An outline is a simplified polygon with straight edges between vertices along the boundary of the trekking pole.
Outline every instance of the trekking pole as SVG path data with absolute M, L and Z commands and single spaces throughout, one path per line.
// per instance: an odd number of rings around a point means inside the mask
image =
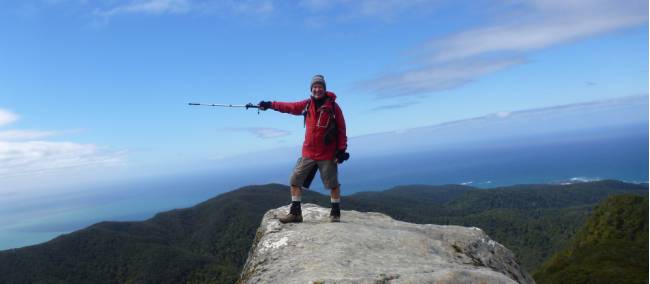
M 251 103 L 249 103 L 245 105 L 222 104 L 215 104 L 195 103 L 188 103 L 188 105 L 193 106 L 205 106 L 222 107 L 241 108 L 249 109 L 250 108 L 257 108 L 258 110 L 258 115 L 259 113 L 259 105 L 255 105 Z

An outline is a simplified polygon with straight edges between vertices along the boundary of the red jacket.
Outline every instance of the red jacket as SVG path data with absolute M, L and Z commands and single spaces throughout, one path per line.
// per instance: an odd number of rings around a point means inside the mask
M 331 92 L 326 92 L 327 99 L 317 111 L 316 104 L 312 98 L 297 102 L 272 102 L 272 109 L 281 112 L 297 115 L 302 115 L 305 108 L 309 102 L 309 108 L 306 113 L 305 125 L 306 129 L 305 134 L 305 139 L 302 149 L 302 156 L 314 160 L 334 160 L 336 150 L 345 150 L 347 147 L 347 141 L 345 121 L 341 109 L 335 101 L 337 96 Z M 326 143 L 325 136 L 331 123 L 336 123 L 333 135 L 335 135 L 330 143 Z

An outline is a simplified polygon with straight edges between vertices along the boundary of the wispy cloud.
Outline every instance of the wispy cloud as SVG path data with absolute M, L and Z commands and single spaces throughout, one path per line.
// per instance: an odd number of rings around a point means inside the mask
M 292 1 L 272 0 L 125 0 L 121 1 L 109 0 L 88 1 L 84 0 L 39 0 L 41 4 L 45 4 L 49 7 L 68 5 L 74 7 L 82 7 L 93 11 L 94 16 L 109 18 L 114 16 L 130 14 L 148 15 L 197 14 L 222 15 L 250 15 L 266 17 L 275 13 L 281 14 L 291 11 L 298 11 L 306 14 L 307 18 L 346 20 L 365 18 L 387 20 L 396 18 L 410 12 L 421 12 L 435 9 L 440 0 L 413 0 L 409 1 L 391 0 L 311 0 Z
M 363 82 L 363 86 L 378 86 L 374 89 L 383 96 L 399 96 L 429 93 L 462 86 L 478 78 L 526 61 L 525 56 L 532 51 L 613 31 L 645 24 L 648 20 L 648 2 L 643 0 L 638 1 L 586 0 L 531 0 L 518 2 L 506 16 L 494 15 L 499 21 L 477 28 L 472 28 L 443 37 L 433 39 L 411 52 L 415 62 L 402 72 L 384 76 Z M 473 62 L 471 68 L 466 67 L 467 62 Z
M 32 130 L 11 129 L 0 131 L 0 178 L 19 177 L 35 178 L 41 175 L 55 173 L 65 170 L 74 170 L 118 165 L 124 163 L 126 155 L 126 151 L 118 151 L 92 144 L 83 144 L 71 142 L 60 142 L 42 141 L 42 139 L 55 135 L 72 132 Z M 18 120 L 19 116 L 8 110 L 0 110 L 0 126 L 5 126 Z
M 583 0 L 565 1 L 555 0 L 544 0 L 542 1 L 529 1 L 525 12 L 527 16 L 509 19 L 504 23 L 497 23 L 493 25 L 469 30 L 440 39 L 435 39 L 428 43 L 428 48 L 432 50 L 431 59 L 435 62 L 446 61 L 499 52 L 523 52 L 581 39 L 587 37 L 623 28 L 636 26 L 647 22 L 648 1 L 631 1 Z
M 333 14 L 333 17 L 339 20 L 348 20 L 360 18 L 378 18 L 384 20 L 390 20 L 409 12 L 421 12 L 435 9 L 441 1 L 435 0 L 413 0 L 409 1 L 395 0 L 383 0 L 379 1 L 375 0 L 301 0 L 298 5 L 313 13 L 326 15 L 330 18 Z
M 271 14 L 276 11 L 276 4 L 271 0 L 264 0 L 262 1 L 232 1 L 228 2 L 228 6 L 229 6 L 231 10 L 238 14 L 250 15 L 267 16 Z
M 228 128 L 224 130 L 228 131 L 232 131 L 247 132 L 252 134 L 260 138 L 265 139 L 270 139 L 282 137 L 287 136 L 291 134 L 291 132 L 284 130 L 272 128 L 247 127 L 243 128 Z
M 0 177 L 28 176 L 31 178 L 44 174 L 55 173 L 62 170 L 71 169 L 86 169 L 90 167 L 103 167 L 123 164 L 126 152 L 122 151 L 118 152 L 113 151 L 91 144 L 81 144 L 69 142 L 52 142 L 42 141 L 10 142 L 0 141 Z
M 58 133 L 55 131 L 51 131 L 29 130 L 8 130 L 4 131 L 0 131 L 0 141 L 6 141 L 27 140 L 31 140 L 40 139 L 52 136 Z
M 18 119 L 18 115 L 8 110 L 4 109 L 0 109 L 0 126 L 3 126 L 11 123 L 17 120 Z
M 408 95 L 416 95 L 428 92 L 440 91 L 454 88 L 471 82 L 482 76 L 519 64 L 524 63 L 525 60 L 518 58 L 512 59 L 504 59 L 482 60 L 459 62 L 451 62 L 446 64 L 432 65 L 400 73 L 390 74 L 371 80 L 361 82 L 358 86 L 377 92 L 379 97 L 392 97 Z
M 554 118 L 560 115 L 575 115 L 583 118 L 592 113 L 603 113 L 607 112 L 617 114 L 606 119 L 606 123 L 618 124 L 627 124 L 647 121 L 648 94 L 630 96 L 569 104 L 514 111 L 502 111 L 488 114 L 476 117 L 446 122 L 426 127 L 429 128 L 439 128 L 460 125 L 477 122 L 480 123 L 486 121 L 520 120 L 525 121 L 533 120 L 537 121 L 542 118 L 547 119 Z M 600 123 L 604 125 L 605 121 Z M 534 131 L 529 128 L 528 131 Z
M 270 128 L 249 128 L 248 131 L 263 139 L 276 138 L 286 136 L 290 134 L 290 132 L 288 131 L 278 129 Z
M 105 21 L 113 17 L 123 15 L 180 15 L 184 14 L 221 15 L 251 15 L 265 17 L 273 13 L 276 7 L 275 0 L 262 0 L 258 1 L 246 0 L 239 1 L 233 0 L 128 0 L 130 1 L 112 2 L 94 10 L 93 15 Z
M 91 26 L 98 27 L 106 26 L 110 22 L 112 18 L 125 15 L 141 15 L 150 16 L 173 15 L 180 15 L 190 13 L 194 8 L 189 0 L 128 0 L 130 1 L 116 2 L 93 7 L 95 8 L 90 14 L 93 21 Z
M 95 12 L 99 15 L 107 17 L 122 14 L 151 14 L 155 15 L 166 14 L 177 14 L 189 12 L 191 9 L 191 3 L 187 0 L 137 0 L 135 1 L 126 1 L 121 3 L 106 10 L 98 10 Z
M 398 103 L 381 105 L 370 109 L 370 111 L 375 111 L 390 110 L 404 108 L 420 103 L 416 101 L 405 101 L 407 102 L 402 102 Z

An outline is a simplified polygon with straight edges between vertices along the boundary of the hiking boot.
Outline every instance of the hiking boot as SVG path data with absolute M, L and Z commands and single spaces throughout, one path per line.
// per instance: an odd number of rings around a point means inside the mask
M 340 210 L 340 206 L 338 202 L 336 203 L 332 203 L 332 205 L 330 213 L 330 222 L 340 222 L 340 214 L 341 216 Z
M 289 213 L 284 217 L 280 218 L 279 219 L 280 222 L 285 223 L 298 223 L 303 221 L 301 207 L 301 202 L 299 201 L 292 201 Z
M 303 221 L 302 215 L 300 214 L 288 214 L 284 217 L 279 218 L 279 221 L 283 223 L 298 223 Z

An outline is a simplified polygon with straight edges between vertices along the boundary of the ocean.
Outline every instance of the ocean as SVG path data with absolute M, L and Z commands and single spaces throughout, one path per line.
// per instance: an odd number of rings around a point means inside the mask
M 397 185 L 422 184 L 462 184 L 483 188 L 489 188 L 519 184 L 560 183 L 608 179 L 615 179 L 630 182 L 648 182 L 648 124 L 622 126 L 534 135 L 443 146 L 436 145 L 428 149 L 404 149 L 394 152 L 379 152 L 374 155 L 356 155 L 352 150 L 350 160 L 341 165 L 339 169 L 343 195 L 364 191 L 384 190 Z M 254 184 L 278 183 L 287 184 L 296 156 L 287 155 L 277 163 L 260 166 L 250 165 L 248 169 L 217 170 L 183 176 L 163 177 L 156 179 L 86 188 L 75 193 L 12 204 L 3 204 L 0 211 L 0 250 L 20 247 L 39 243 L 101 221 L 133 221 L 146 219 L 161 211 L 190 206 L 239 187 Z M 312 190 L 327 194 L 316 177 Z M 345 196 L 341 205 L 345 206 Z

